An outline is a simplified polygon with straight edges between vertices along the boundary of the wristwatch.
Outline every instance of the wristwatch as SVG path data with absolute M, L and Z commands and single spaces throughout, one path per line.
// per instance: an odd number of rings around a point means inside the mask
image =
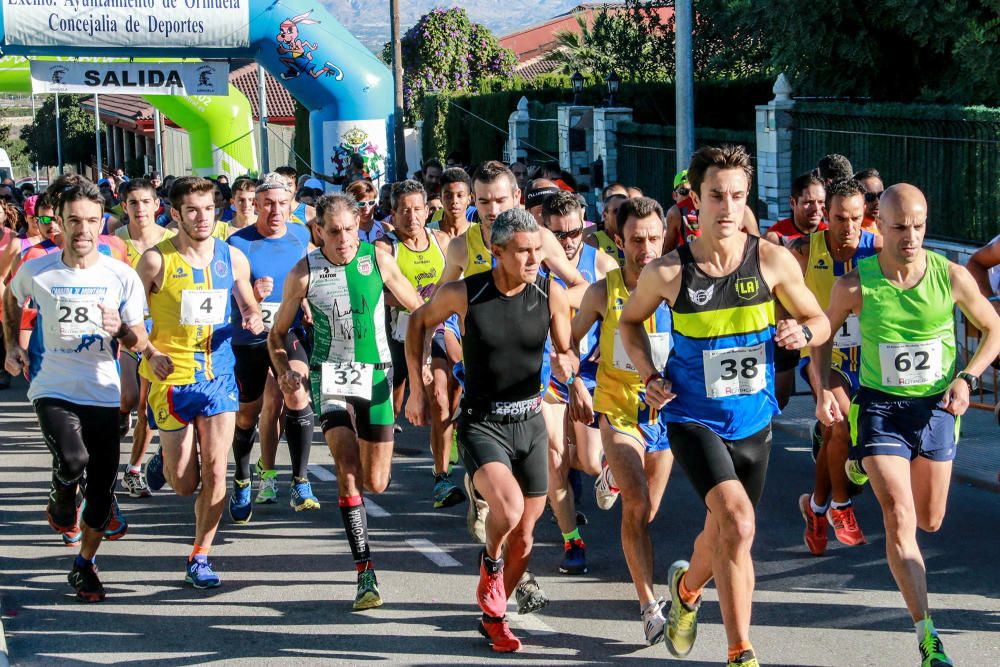
M 807 325 L 801 326 L 801 330 L 805 338 L 807 344 L 813 339 L 813 334 Z
M 964 371 L 956 373 L 956 378 L 964 380 L 969 385 L 970 392 L 974 392 L 978 391 L 980 384 L 980 378 Z

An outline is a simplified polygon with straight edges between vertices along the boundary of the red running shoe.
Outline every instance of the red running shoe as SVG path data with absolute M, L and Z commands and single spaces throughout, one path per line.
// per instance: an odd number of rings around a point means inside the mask
M 489 641 L 493 650 L 500 653 L 515 652 L 521 649 L 521 642 L 510 630 L 505 618 L 501 618 L 496 620 L 480 620 L 479 629 L 480 633 Z
M 813 556 L 821 556 L 825 553 L 828 542 L 827 532 L 828 522 L 825 515 L 818 515 L 812 511 L 810 504 L 810 494 L 802 494 L 799 499 L 799 508 L 806 525 L 804 536 L 804 542 Z
M 840 542 L 849 546 L 854 546 L 866 543 L 866 539 L 858 525 L 855 513 L 851 505 L 844 508 L 838 509 L 831 507 L 827 514 L 829 521 L 833 526 L 836 538 Z
M 481 555 L 480 572 L 480 580 L 477 587 L 476 598 L 481 610 L 487 615 L 500 618 L 505 615 L 507 603 L 507 597 L 504 586 L 502 562 L 496 573 L 490 574 L 486 571 L 485 560 L 485 551 Z

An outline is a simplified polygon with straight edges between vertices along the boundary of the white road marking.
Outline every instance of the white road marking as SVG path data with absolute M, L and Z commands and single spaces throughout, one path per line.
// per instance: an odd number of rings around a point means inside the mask
M 785 447 L 784 449 L 789 452 L 798 453 L 810 453 L 813 451 L 811 447 Z
M 382 518 L 391 516 L 391 514 L 370 498 L 366 496 L 364 500 L 367 515 L 371 517 Z
M 414 549 L 433 562 L 440 567 L 460 567 L 461 563 L 459 562 L 438 546 L 426 539 L 419 538 L 417 539 L 407 539 L 406 543 Z
M 320 465 L 309 465 L 308 470 L 315 478 L 321 481 L 328 482 L 336 481 L 336 475 Z
M 509 607 L 509 612 L 506 617 L 509 623 L 530 635 L 535 636 L 558 634 L 558 631 L 547 624 L 537 612 L 529 614 L 523 615 L 516 613 L 516 604 L 512 601 Z
M 376 518 L 382 518 L 391 516 L 391 514 L 368 497 L 364 497 L 364 503 L 368 516 Z M 310 464 L 309 471 L 316 479 L 326 482 L 332 482 L 336 481 L 336 475 L 329 470 L 321 466 Z

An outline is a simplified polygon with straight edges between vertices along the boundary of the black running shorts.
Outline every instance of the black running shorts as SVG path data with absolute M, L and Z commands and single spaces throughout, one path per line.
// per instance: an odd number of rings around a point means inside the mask
M 507 423 L 475 418 L 462 412 L 458 420 L 457 438 L 462 461 L 470 477 L 483 465 L 493 462 L 500 462 L 511 470 L 525 497 L 537 497 L 547 495 L 548 465 L 547 459 L 548 441 L 543 415 L 539 412 L 526 419 Z
M 749 437 L 734 441 L 723 439 L 707 427 L 694 423 L 667 423 L 667 430 L 672 452 L 703 501 L 710 490 L 723 481 L 740 480 L 754 507 L 758 503 L 763 491 L 772 439 L 770 425 Z

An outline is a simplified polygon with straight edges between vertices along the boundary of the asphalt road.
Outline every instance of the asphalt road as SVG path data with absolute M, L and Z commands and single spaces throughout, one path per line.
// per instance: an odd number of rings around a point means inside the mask
M 356 580 L 337 507 L 332 458 L 321 443 L 313 445 L 313 487 L 323 506 L 319 512 L 296 514 L 287 505 L 287 454 L 280 453 L 281 504 L 257 508 L 249 526 L 223 522 L 211 557 L 224 585 L 212 591 L 196 591 L 181 584 L 192 535 L 192 501 L 163 491 L 148 499 L 119 498 L 131 528 L 125 540 L 104 544 L 97 559 L 110 597 L 98 605 L 78 604 L 65 580 L 74 555 L 49 528 L 43 515 L 51 462 L 21 387 L 0 392 L 0 607 L 12 665 L 127 663 L 155 665 L 357 663 L 371 660 L 395 664 L 448 665 L 497 663 L 563 665 L 660 661 L 696 666 L 724 664 L 726 646 L 714 589 L 709 589 L 701 612 L 698 643 L 687 660 L 675 661 L 662 645 L 646 648 L 618 537 L 619 507 L 602 513 L 587 492 L 580 506 L 591 522 L 582 531 L 588 547 L 589 574 L 571 577 L 557 573 L 563 547 L 556 527 L 545 516 L 539 526 L 532 568 L 552 602 L 541 614 L 509 617 L 525 648 L 517 656 L 494 655 L 476 631 L 478 611 L 473 599 L 478 548 L 465 533 L 464 506 L 434 511 L 426 432 L 408 427 L 398 438 L 392 486 L 368 508 L 373 555 L 386 605 L 361 613 L 350 611 Z M 870 544 L 849 549 L 833 542 L 826 557 L 810 557 L 802 542 L 802 522 L 795 503 L 812 478 L 812 463 L 805 444 L 777 432 L 767 486 L 759 511 L 754 557 L 757 572 L 752 638 L 762 665 L 919 665 L 915 635 L 885 563 L 879 511 L 870 492 L 858 499 L 858 516 Z M 954 485 L 947 519 L 940 533 L 920 537 L 929 571 L 935 622 L 956 665 L 1000 665 L 1000 574 L 997 567 L 1000 497 L 987 491 Z M 686 557 L 705 513 L 683 474 L 676 468 L 653 528 L 659 594 L 666 595 L 666 570 L 674 559 Z

